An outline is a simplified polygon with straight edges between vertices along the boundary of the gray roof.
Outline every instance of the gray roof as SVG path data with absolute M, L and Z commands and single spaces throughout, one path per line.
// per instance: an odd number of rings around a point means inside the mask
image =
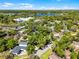
M 22 42 L 24 41 L 20 42 L 19 44 L 23 45 L 27 45 L 27 42 Z
M 12 51 L 13 54 L 19 54 L 21 50 L 25 50 L 26 48 L 27 47 L 20 46 L 16 46 Z
M 14 47 L 12 51 L 13 54 L 18 54 L 22 51 L 20 50 L 26 50 L 27 44 L 27 42 L 23 41 L 19 43 L 19 46 Z
M 15 28 L 17 29 L 15 30 L 19 30 L 24 28 L 26 26 L 19 26 Z
M 17 54 L 21 51 L 20 46 L 16 46 L 12 51 L 13 54 L 17 53 Z
M 20 48 L 20 50 L 25 50 L 26 48 L 27 47 L 19 46 Z

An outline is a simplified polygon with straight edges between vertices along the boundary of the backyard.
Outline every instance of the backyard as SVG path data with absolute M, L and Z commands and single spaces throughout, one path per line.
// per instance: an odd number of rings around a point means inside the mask
M 41 57 L 41 59 L 48 59 L 48 57 L 52 54 L 52 50 L 50 49 L 48 49 Z

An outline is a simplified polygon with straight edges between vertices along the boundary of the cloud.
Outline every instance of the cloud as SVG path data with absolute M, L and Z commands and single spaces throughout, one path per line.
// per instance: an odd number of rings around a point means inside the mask
M 56 7 L 45 7 L 43 6 L 38 9 L 45 10 L 63 10 L 74 9 L 79 9 L 75 7 L 68 6 Z
M 18 4 L 13 3 L 9 3 L 5 2 L 6 3 L 0 3 L 0 9 L 32 9 L 33 7 L 33 5 L 28 3 L 16 3 Z
M 33 7 L 33 5 L 32 4 L 24 3 L 20 3 L 22 4 L 18 4 L 20 5 L 20 9 L 32 9 Z
M 43 6 L 38 9 L 42 10 L 47 9 L 47 8 Z
M 53 10 L 58 10 L 63 9 L 61 10 L 68 9 L 79 9 L 77 7 L 65 5 L 63 6 L 51 6 L 53 7 L 47 6 L 48 7 L 44 6 L 39 6 L 39 7 L 36 5 L 35 5 L 28 3 L 20 3 L 14 4 L 16 3 L 10 3 L 6 2 L 4 3 L 0 3 L 0 9 L 12 9 L 17 10 L 15 9 L 20 10 L 50 10 L 55 9 Z
M 15 5 L 13 3 L 9 3 L 5 2 L 6 3 L 0 3 L 1 6 L 5 7 L 9 7 Z
M 32 4 L 26 3 L 20 3 L 20 5 L 27 6 Z
M 69 6 L 65 6 L 61 9 L 77 9 L 79 8 Z

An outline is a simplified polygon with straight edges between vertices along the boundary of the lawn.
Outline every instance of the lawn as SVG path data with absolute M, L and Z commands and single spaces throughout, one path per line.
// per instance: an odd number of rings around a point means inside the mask
M 14 59 L 19 59 L 19 57 L 17 56 L 15 56 Z
M 52 50 L 50 49 L 48 49 L 41 57 L 41 59 L 48 59 L 48 57 L 52 54 Z
M 28 59 L 28 56 L 26 55 L 22 55 L 24 56 L 15 56 L 14 59 Z
M 15 56 L 14 59 L 28 59 L 28 55 L 26 54 L 19 56 Z

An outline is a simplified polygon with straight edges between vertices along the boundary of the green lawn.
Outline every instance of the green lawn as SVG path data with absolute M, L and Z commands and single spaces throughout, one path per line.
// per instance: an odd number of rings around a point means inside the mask
M 17 56 L 15 57 L 13 58 L 15 59 L 19 59 L 19 57 Z
M 28 59 L 29 56 L 26 54 L 19 56 L 15 56 L 14 59 Z
M 26 56 L 15 56 L 14 59 L 28 59 L 28 57 Z
M 50 49 L 48 49 L 41 57 L 41 59 L 48 59 L 48 57 L 52 54 L 52 50 Z

